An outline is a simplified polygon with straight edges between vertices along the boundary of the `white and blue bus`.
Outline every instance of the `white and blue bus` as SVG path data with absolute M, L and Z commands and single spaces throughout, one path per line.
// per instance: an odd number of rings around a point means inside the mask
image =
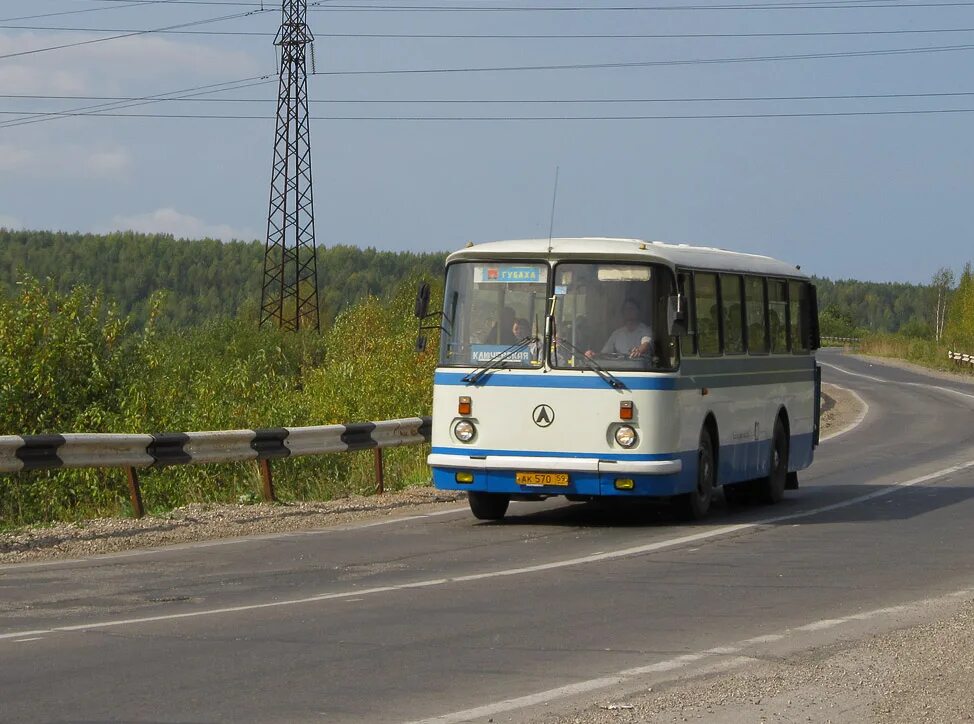
M 436 488 L 467 491 L 471 510 L 478 519 L 502 519 L 511 499 L 538 500 L 561 494 L 571 500 L 592 500 L 604 497 L 673 498 L 688 519 L 705 517 L 718 486 L 730 503 L 751 499 L 774 503 L 797 484 L 797 471 L 810 466 L 818 439 L 820 374 L 814 356 L 819 334 L 815 288 L 799 268 L 767 257 L 708 248 L 624 239 L 581 238 L 508 241 L 471 245 L 447 257 L 443 312 L 427 314 L 429 289 L 421 290 L 416 315 L 434 317 L 442 332 L 434 388 L 432 447 L 428 460 Z

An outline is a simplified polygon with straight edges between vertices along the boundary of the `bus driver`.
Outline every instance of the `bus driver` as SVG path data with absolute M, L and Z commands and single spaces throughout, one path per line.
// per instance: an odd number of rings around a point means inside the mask
M 601 354 L 610 354 L 628 357 L 634 359 L 649 355 L 652 343 L 652 331 L 650 327 L 639 320 L 639 307 L 637 301 L 627 297 L 622 306 L 622 316 L 624 324 L 612 333 L 601 350 Z M 585 356 L 592 359 L 597 354 L 592 350 L 587 350 Z

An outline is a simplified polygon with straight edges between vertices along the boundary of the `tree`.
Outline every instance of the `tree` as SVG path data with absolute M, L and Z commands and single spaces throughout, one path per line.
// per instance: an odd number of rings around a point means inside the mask
M 932 279 L 932 287 L 936 296 L 934 322 L 934 337 L 937 342 L 941 342 L 946 321 L 948 301 L 954 282 L 954 272 L 948 268 L 942 266 L 934 275 Z

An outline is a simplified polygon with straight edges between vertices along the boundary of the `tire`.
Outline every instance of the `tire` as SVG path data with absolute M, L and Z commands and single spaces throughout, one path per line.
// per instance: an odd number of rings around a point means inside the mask
M 779 502 L 783 499 L 788 477 L 789 440 L 780 416 L 775 422 L 770 453 L 769 472 L 767 477 L 759 480 L 757 488 L 758 500 L 765 504 L 774 504 Z
M 705 427 L 701 432 L 698 448 L 697 480 L 695 490 L 687 494 L 680 496 L 679 502 L 681 517 L 687 520 L 700 520 L 707 516 L 712 501 L 716 479 L 716 472 L 713 440 L 709 430 Z
M 480 520 L 499 520 L 503 519 L 507 511 L 510 501 L 510 495 L 472 491 L 468 491 L 468 502 L 474 517 Z

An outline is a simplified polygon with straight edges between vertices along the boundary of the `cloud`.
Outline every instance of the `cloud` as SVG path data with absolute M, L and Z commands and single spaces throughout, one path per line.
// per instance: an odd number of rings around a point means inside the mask
M 13 216 L 4 214 L 0 214 L 0 228 L 11 229 L 23 229 L 25 226 L 21 220 Z
M 59 94 L 119 94 L 129 85 L 127 92 L 132 95 L 167 91 L 174 82 L 177 88 L 198 84 L 185 79 L 208 81 L 215 79 L 229 80 L 256 75 L 269 69 L 247 53 L 202 43 L 144 35 L 5 59 L 0 72 L 0 93 Z M 0 35 L 0 55 L 7 55 L 39 48 L 105 37 L 104 34 L 24 32 Z M 157 78 L 161 87 L 150 87 Z
M 44 145 L 33 148 L 20 144 L 0 144 L 0 173 L 15 173 L 25 177 L 46 179 L 102 180 L 124 178 L 132 167 L 132 157 L 129 151 L 120 146 L 100 147 L 89 147 L 76 144 Z
M 177 238 L 195 239 L 212 238 L 228 241 L 233 239 L 250 240 L 257 238 L 258 234 L 247 228 L 235 228 L 226 224 L 210 224 L 196 217 L 182 213 L 172 208 L 161 208 L 148 213 L 129 216 L 114 216 L 108 230 L 129 230 L 147 233 L 163 233 L 170 234 Z

